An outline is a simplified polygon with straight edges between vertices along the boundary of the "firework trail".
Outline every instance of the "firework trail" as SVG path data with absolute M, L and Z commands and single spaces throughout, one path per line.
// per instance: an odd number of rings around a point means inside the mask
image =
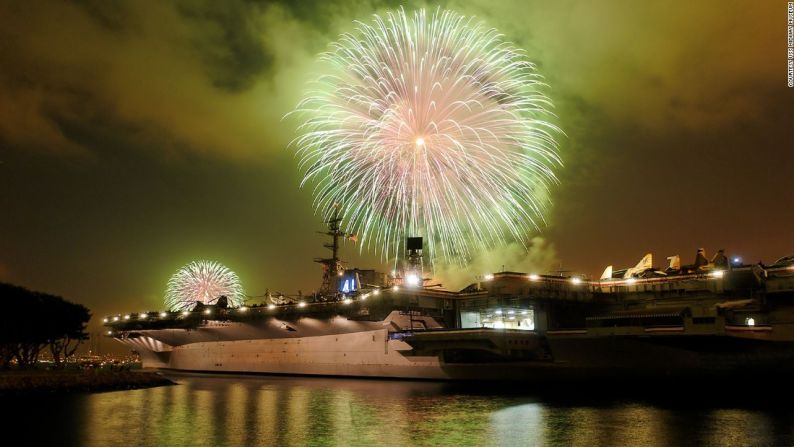
M 358 232 L 366 243 L 388 258 L 399 256 L 406 236 L 424 236 L 432 259 L 466 261 L 475 251 L 514 239 L 525 243 L 543 221 L 550 186 L 556 182 L 553 169 L 561 165 L 555 137 L 562 132 L 549 122 L 551 102 L 542 92 L 545 85 L 523 52 L 504 40 L 498 32 L 457 13 L 439 9 L 430 14 L 421 9 L 411 15 L 402 10 L 375 17 L 372 24 L 357 22 L 356 32 L 342 35 L 320 59 L 330 67 L 293 111 L 305 118 L 294 141 L 304 178 L 301 184 L 313 183 L 316 210 L 326 219 L 338 213 L 347 229 Z
M 243 304 L 245 298 L 244 291 L 236 274 L 221 264 L 213 261 L 200 260 L 191 262 L 180 269 L 169 279 L 165 295 L 165 305 L 171 311 L 192 310 L 196 302 L 207 304 L 214 304 L 220 296 L 227 296 L 229 306 L 236 307 Z

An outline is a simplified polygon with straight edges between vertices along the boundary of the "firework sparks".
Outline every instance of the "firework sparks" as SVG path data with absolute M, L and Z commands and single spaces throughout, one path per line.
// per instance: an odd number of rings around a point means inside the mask
M 165 297 L 165 306 L 172 311 L 192 310 L 197 302 L 205 304 L 215 304 L 220 296 L 227 296 L 229 306 L 237 307 L 244 303 L 245 295 L 237 275 L 221 264 L 213 261 L 206 261 L 202 260 L 189 263 L 177 271 L 168 282 Z
M 362 240 L 387 257 L 398 257 L 406 236 L 425 236 L 431 258 L 466 260 L 476 249 L 514 240 L 525 242 L 543 221 L 550 185 L 556 182 L 553 169 L 561 165 L 555 138 L 561 131 L 549 122 L 551 102 L 542 92 L 545 84 L 525 56 L 497 32 L 472 19 L 440 8 L 431 14 L 421 9 L 411 15 L 402 10 L 375 17 L 373 24 L 358 23 L 356 32 L 343 35 L 321 59 L 330 67 L 295 109 L 305 118 L 293 143 L 299 155 L 304 184 L 314 183 L 315 208 L 327 219 L 339 212 L 346 227 L 362 235 Z

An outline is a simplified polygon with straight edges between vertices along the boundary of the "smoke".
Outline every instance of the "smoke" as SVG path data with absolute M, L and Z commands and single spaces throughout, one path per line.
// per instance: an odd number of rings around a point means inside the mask
M 447 290 L 458 290 L 476 281 L 477 277 L 489 273 L 501 271 L 509 271 L 540 274 L 548 272 L 558 265 L 557 253 L 553 243 L 547 242 L 545 238 L 538 236 L 531 239 L 526 247 L 520 243 L 514 242 L 486 250 L 476 254 L 466 266 L 462 267 L 457 264 L 445 264 L 437 263 L 435 267 L 434 280 L 440 282 Z

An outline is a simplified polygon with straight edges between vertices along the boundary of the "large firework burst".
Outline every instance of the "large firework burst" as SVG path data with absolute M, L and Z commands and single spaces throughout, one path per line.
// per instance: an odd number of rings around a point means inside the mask
M 221 264 L 213 261 L 200 260 L 191 262 L 178 270 L 169 280 L 165 295 L 165 306 L 172 311 L 192 310 L 196 302 L 200 302 L 204 304 L 215 304 L 220 296 L 227 296 L 229 306 L 241 306 L 244 302 L 245 296 L 244 291 L 236 274 Z
M 327 219 L 339 212 L 345 226 L 387 257 L 399 256 L 405 236 L 425 236 L 432 258 L 467 260 L 474 250 L 510 240 L 526 241 L 543 220 L 550 185 L 556 181 L 553 169 L 561 164 L 554 137 L 561 131 L 549 122 L 551 102 L 542 92 L 545 85 L 523 52 L 504 40 L 498 32 L 457 13 L 439 9 L 430 14 L 421 9 L 410 15 L 401 10 L 375 17 L 372 24 L 357 22 L 356 32 L 342 35 L 321 58 L 330 67 L 295 109 L 305 118 L 293 143 L 297 149 L 305 183 L 314 182 L 315 208 Z

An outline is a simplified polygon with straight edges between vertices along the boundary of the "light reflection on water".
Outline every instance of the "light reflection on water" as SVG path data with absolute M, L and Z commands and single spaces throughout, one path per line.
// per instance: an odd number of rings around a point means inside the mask
M 4 403 L 4 408 L 21 408 L 2 423 L 18 430 L 33 425 L 40 428 L 29 431 L 32 444 L 100 446 L 119 445 L 251 446 L 256 445 L 300 446 L 407 446 L 420 445 L 447 446 L 485 445 L 618 446 L 704 445 L 711 446 L 758 445 L 794 445 L 794 410 L 787 408 L 739 408 L 702 404 L 692 408 L 626 399 L 613 401 L 539 398 L 508 392 L 490 392 L 440 383 L 271 377 L 175 375 L 177 386 L 84 395 L 56 395 L 24 400 L 13 398 Z

